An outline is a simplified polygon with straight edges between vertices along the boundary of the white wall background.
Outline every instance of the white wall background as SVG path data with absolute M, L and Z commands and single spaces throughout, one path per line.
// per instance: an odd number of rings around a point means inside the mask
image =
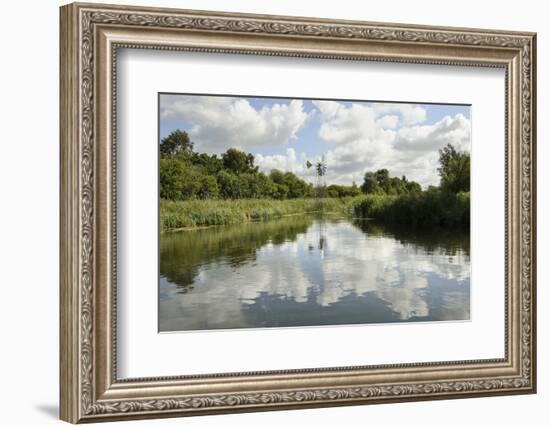
M 0 201 L 0 325 L 2 348 L 0 352 L 0 377 L 1 425 L 45 426 L 62 424 L 57 419 L 58 385 L 58 207 L 58 8 L 62 3 L 56 0 L 28 1 L 5 3 L 2 8 L 0 86 Z M 538 172 L 539 330 L 539 394 L 534 395 L 292 411 L 273 412 L 150 421 L 127 422 L 123 426 L 172 425 L 203 426 L 236 425 L 244 426 L 315 425 L 319 426 L 348 425 L 396 425 L 406 423 L 411 426 L 462 426 L 490 424 L 504 427 L 515 425 L 544 425 L 550 403 L 550 378 L 547 367 L 550 351 L 550 341 L 546 329 L 549 319 L 550 293 L 545 286 L 549 279 L 550 269 L 545 260 L 550 254 L 549 223 L 544 219 L 550 216 L 550 196 L 546 190 L 549 180 L 550 151 L 545 143 L 549 136 L 550 128 L 541 118 L 550 116 L 550 103 L 546 76 L 550 75 L 550 34 L 543 2 L 533 0 L 484 2 L 469 0 L 458 2 L 393 0 L 387 2 L 279 0 L 264 1 L 240 0 L 161 0 L 132 0 L 133 4 L 187 8 L 425 24 L 538 31 L 538 115 L 539 119 Z

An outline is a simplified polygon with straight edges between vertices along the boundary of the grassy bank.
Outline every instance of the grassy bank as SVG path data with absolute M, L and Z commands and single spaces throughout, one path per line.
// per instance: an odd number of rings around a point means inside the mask
M 318 200 L 310 198 L 281 200 L 263 199 L 217 200 L 201 200 L 175 201 L 161 200 L 160 209 L 160 225 L 161 231 L 166 231 L 181 228 L 244 223 L 250 221 L 264 221 L 278 218 L 289 215 L 320 212 L 326 213 L 349 214 L 353 203 L 357 198 L 329 198 Z
M 425 227 L 436 226 L 452 228 L 469 228 L 470 212 L 470 193 L 449 194 L 438 191 L 426 191 L 426 192 L 396 196 L 380 195 L 365 195 L 354 197 L 315 199 L 311 198 L 280 200 L 267 199 L 211 200 L 170 201 L 161 199 L 160 210 L 160 231 L 207 226 L 237 224 L 252 221 L 265 221 L 291 215 L 311 213 L 337 214 L 370 219 L 385 223 L 406 225 L 414 227 Z
M 375 195 L 366 196 L 353 205 L 353 216 L 373 219 L 382 223 L 407 225 L 413 227 L 434 227 L 457 228 L 468 228 L 470 224 L 470 193 L 451 194 L 435 190 L 414 194 L 407 194 L 399 196 Z

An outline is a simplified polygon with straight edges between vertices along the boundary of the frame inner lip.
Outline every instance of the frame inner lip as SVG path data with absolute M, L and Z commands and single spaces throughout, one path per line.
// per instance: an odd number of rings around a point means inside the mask
M 415 368 L 439 371 L 438 367 L 458 367 L 467 369 L 476 365 L 505 365 L 509 363 L 508 344 L 509 339 L 508 330 L 508 317 L 504 316 L 506 321 L 504 347 L 504 358 L 498 358 L 405 363 L 391 364 L 339 366 L 319 368 L 306 368 L 260 371 L 225 372 L 206 374 L 180 375 L 145 377 L 117 378 L 117 310 L 114 304 L 112 314 L 113 321 L 112 334 L 112 361 L 113 371 L 111 380 L 112 384 L 148 383 L 155 381 L 180 381 L 185 384 L 189 381 L 232 378 L 263 377 L 277 375 L 281 375 L 289 377 L 312 374 L 345 375 L 350 372 L 359 371 L 367 372 L 378 369 L 391 370 Z M 121 48 L 137 49 L 164 50 L 167 46 L 144 43 L 130 43 L 116 39 L 108 41 L 112 48 L 111 78 L 113 82 L 111 95 L 112 99 L 112 111 L 116 113 L 116 103 L 117 99 L 116 88 L 117 75 L 116 70 L 117 50 Z M 322 55 L 303 53 L 298 54 L 283 52 L 280 56 L 321 59 L 339 59 L 370 62 L 404 62 L 409 64 L 426 65 L 449 65 L 449 62 L 441 62 L 436 60 L 408 58 L 404 60 L 393 61 L 392 59 L 373 57 L 374 58 L 358 57 L 341 58 L 337 55 Z M 169 45 L 169 50 L 187 52 L 197 52 L 235 54 L 244 53 L 240 50 L 213 47 L 209 48 L 197 48 L 185 45 L 179 46 Z M 479 62 L 462 62 L 458 60 L 451 65 L 470 67 L 504 68 L 506 71 L 505 80 L 508 81 L 509 69 L 509 63 Z M 113 152 L 116 152 L 116 114 L 111 122 L 113 139 Z M 114 174 L 112 191 L 115 196 L 113 200 L 113 218 L 116 219 L 116 174 Z M 246 49 L 245 53 L 253 55 L 264 55 L 271 56 L 267 50 Z M 116 301 L 116 269 L 113 273 L 113 301 Z M 505 305 L 508 305 L 507 275 L 505 275 Z M 112 240 L 116 243 L 116 221 L 114 221 Z M 112 168 L 116 171 L 116 156 L 113 156 Z M 508 198 L 506 198 L 505 209 L 508 216 Z M 508 85 L 505 86 L 506 98 L 508 93 Z M 505 166 L 506 177 L 509 172 Z M 504 263 L 506 271 L 508 261 Z M 116 248 L 113 252 L 116 258 Z M 113 262 L 116 267 L 116 259 Z

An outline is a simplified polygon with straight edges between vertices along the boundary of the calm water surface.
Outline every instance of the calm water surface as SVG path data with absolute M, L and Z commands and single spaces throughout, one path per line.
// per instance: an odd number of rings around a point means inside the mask
M 469 233 L 461 231 L 415 231 L 386 228 L 368 221 L 355 221 L 347 219 L 329 219 L 297 216 L 269 222 L 219 227 L 161 235 L 160 253 L 159 330 L 167 331 L 379 323 L 416 321 L 467 320 L 470 315 L 470 280 Z

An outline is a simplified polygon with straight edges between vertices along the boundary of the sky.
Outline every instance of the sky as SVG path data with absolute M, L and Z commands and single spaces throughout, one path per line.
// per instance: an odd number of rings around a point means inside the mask
M 160 139 L 177 129 L 187 131 L 197 151 L 218 155 L 233 147 L 253 154 L 260 169 L 268 174 L 272 169 L 291 171 L 310 182 L 315 182 L 315 171 L 306 167 L 307 160 L 314 164 L 324 156 L 327 166 L 326 183 L 350 185 L 354 182 L 361 185 L 365 172 L 386 168 L 392 176 L 404 176 L 420 183 L 423 187 L 439 184 L 438 165 L 438 150 L 449 143 L 461 150 L 470 151 L 471 136 L 470 115 L 471 106 L 461 105 L 328 100 L 174 94 L 159 94 Z

